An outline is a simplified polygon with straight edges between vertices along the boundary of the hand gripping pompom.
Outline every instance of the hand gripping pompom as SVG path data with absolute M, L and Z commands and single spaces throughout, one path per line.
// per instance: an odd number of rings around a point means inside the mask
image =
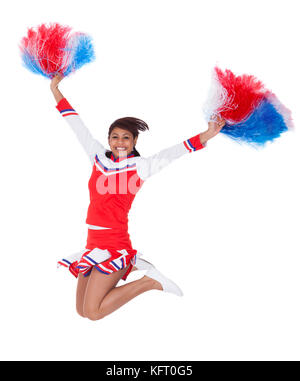
M 206 102 L 204 106 L 204 112 L 207 120 L 213 119 L 214 115 L 219 115 L 225 119 L 226 123 L 221 132 L 238 141 L 247 143 L 256 146 L 262 146 L 268 141 L 272 141 L 280 136 L 284 132 L 293 127 L 291 113 L 278 99 L 273 93 L 265 88 L 262 82 L 251 75 L 246 75 L 236 76 L 229 70 L 221 71 L 217 66 L 214 70 L 211 88 Z
M 94 51 L 91 37 L 85 34 L 77 32 L 73 34 L 70 27 L 61 25 L 57 23 L 47 25 L 45 24 L 39 25 L 36 29 L 32 28 L 28 29 L 27 37 L 23 38 L 20 45 L 23 63 L 25 67 L 34 73 L 39 74 L 51 79 L 56 75 L 66 76 L 82 67 L 83 65 L 92 61 L 95 59 Z

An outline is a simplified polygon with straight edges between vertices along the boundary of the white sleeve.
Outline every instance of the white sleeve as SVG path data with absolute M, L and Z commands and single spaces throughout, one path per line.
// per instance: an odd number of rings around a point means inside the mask
M 102 153 L 106 151 L 105 147 L 99 142 L 95 139 L 93 137 L 87 127 L 86 127 L 76 111 L 72 107 L 64 97 L 57 105 L 56 107 L 61 114 L 65 119 L 70 126 L 77 137 L 80 143 L 83 147 L 89 158 L 92 163 L 96 154 Z
M 144 180 L 158 172 L 173 161 L 185 154 L 191 152 L 204 148 L 205 145 L 202 145 L 200 141 L 200 133 L 192 138 L 188 139 L 183 142 L 163 150 L 156 154 L 150 157 L 146 158 L 142 158 L 138 161 L 137 166 L 137 173 L 140 178 Z

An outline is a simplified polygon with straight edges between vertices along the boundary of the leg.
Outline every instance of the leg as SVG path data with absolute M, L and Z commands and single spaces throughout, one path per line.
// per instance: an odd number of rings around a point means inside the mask
M 135 297 L 147 291 L 154 289 L 162 290 L 160 283 L 146 276 L 140 279 L 119 287 L 115 287 L 125 273 L 127 269 L 123 269 L 109 275 L 102 274 L 94 268 L 91 273 L 85 295 L 83 311 L 85 316 L 86 316 L 91 320 L 98 320 L 111 313 Z
M 80 316 L 85 317 L 83 309 L 84 299 L 88 282 L 89 280 L 89 276 L 85 277 L 84 276 L 82 273 L 79 273 L 78 277 L 76 295 L 76 308 L 77 312 Z
M 79 273 L 77 282 L 76 299 L 76 310 L 78 314 L 82 317 L 86 317 L 84 314 L 83 307 L 86 290 L 89 279 L 89 276 L 85 277 L 84 276 L 82 273 Z M 137 269 L 136 267 L 132 267 L 134 268 L 130 271 L 136 271 Z

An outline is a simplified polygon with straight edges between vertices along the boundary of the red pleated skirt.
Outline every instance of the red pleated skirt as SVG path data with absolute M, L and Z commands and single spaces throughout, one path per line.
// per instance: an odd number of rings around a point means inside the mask
M 88 229 L 88 232 L 86 248 L 77 253 L 58 261 L 58 266 L 64 266 L 77 278 L 79 273 L 81 273 L 85 276 L 88 276 L 94 267 L 100 272 L 107 275 L 127 267 L 128 268 L 122 279 L 125 280 L 135 264 L 138 252 L 132 248 L 130 238 L 127 230 L 107 229 L 100 230 Z

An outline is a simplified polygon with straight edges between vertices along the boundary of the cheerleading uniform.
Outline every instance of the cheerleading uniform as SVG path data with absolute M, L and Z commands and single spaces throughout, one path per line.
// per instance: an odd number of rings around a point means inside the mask
M 132 268 L 139 253 L 133 249 L 128 232 L 128 213 L 136 194 L 143 185 L 144 181 L 174 160 L 186 153 L 200 150 L 205 146 L 200 143 L 200 134 L 162 151 L 148 158 L 145 158 L 131 154 L 124 158 L 115 158 L 112 153 L 109 159 L 106 155 L 107 150 L 96 140 L 92 136 L 78 115 L 64 97 L 56 107 L 71 127 L 87 154 L 92 164 L 92 172 L 89 182 L 90 203 L 87 214 L 86 222 L 88 226 L 87 243 L 85 249 L 78 253 L 61 260 L 57 264 L 67 267 L 76 278 L 80 271 L 85 276 L 89 275 L 93 267 L 102 273 L 109 274 L 129 266 L 127 272 L 123 277 L 124 281 Z

